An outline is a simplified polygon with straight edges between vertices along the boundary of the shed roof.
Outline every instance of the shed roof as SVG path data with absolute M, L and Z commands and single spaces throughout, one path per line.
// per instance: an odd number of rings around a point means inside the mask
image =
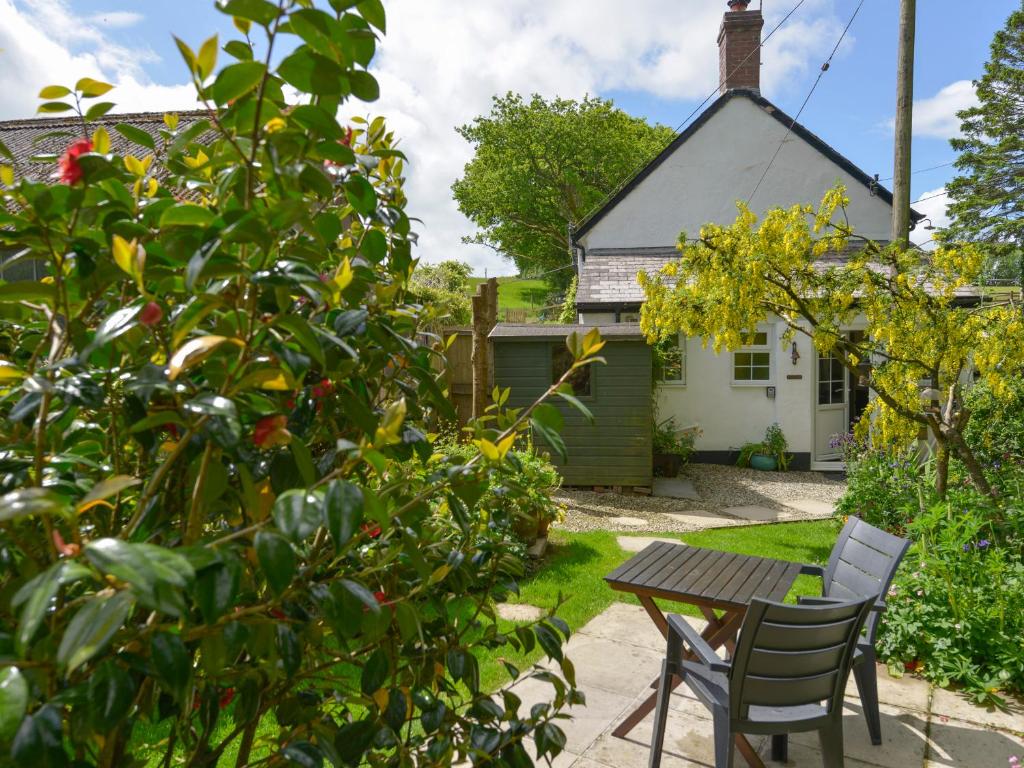
M 599 331 L 602 337 L 617 340 L 644 340 L 639 324 L 625 323 L 602 325 L 597 326 L 580 324 L 511 324 L 503 323 L 495 326 L 488 338 L 510 341 L 520 340 L 524 341 L 542 338 L 563 338 L 574 332 L 584 334 L 595 328 Z

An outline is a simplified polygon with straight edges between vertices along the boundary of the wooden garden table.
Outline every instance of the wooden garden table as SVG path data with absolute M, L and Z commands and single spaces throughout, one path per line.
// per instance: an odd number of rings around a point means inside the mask
M 730 654 L 734 651 L 736 638 L 748 605 L 753 598 L 781 601 L 789 591 L 800 572 L 801 564 L 767 558 L 729 553 L 681 544 L 654 542 L 605 577 L 611 589 L 635 594 L 663 636 L 667 638 L 668 626 L 665 616 L 653 600 L 657 598 L 696 605 L 708 622 L 701 636 L 714 650 L 724 645 Z M 612 732 L 615 737 L 623 738 L 656 706 L 657 694 L 656 690 Z M 736 734 L 736 746 L 752 768 L 764 768 L 763 763 L 743 734 Z M 673 688 L 681 682 L 677 677 L 673 682 Z

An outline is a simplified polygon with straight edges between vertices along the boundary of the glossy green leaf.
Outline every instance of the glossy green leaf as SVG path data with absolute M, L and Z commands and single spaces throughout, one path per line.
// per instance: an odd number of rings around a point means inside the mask
M 362 521 L 364 497 L 361 488 L 349 482 L 341 480 L 333 480 L 328 486 L 321 505 L 323 523 L 331 534 L 337 552 L 347 544 L 358 529 Z
M 59 99 L 71 94 L 73 92 L 68 88 L 61 85 L 49 85 L 42 88 L 38 95 L 39 98 L 48 100 Z
M 214 71 L 216 64 L 218 49 L 218 39 L 217 35 L 213 35 L 202 44 L 196 58 L 196 62 L 197 68 L 200 78 L 204 80 Z
M 293 763 L 303 768 L 322 768 L 324 761 L 323 755 L 318 747 L 307 741 L 296 741 L 282 748 L 281 755 L 287 763 Z
M 151 150 L 155 150 L 155 142 L 152 136 L 144 130 L 128 123 L 118 123 L 114 128 L 119 133 L 130 141 Z
M 353 95 L 363 101 L 368 102 L 376 101 L 380 95 L 380 90 L 376 78 L 368 72 L 362 71 L 355 71 L 350 74 L 349 78 Z
M 180 701 L 185 699 L 192 670 L 192 660 L 187 648 L 178 635 L 166 632 L 159 632 L 153 638 L 150 646 L 153 671 L 157 677 L 174 697 Z
M 235 58 L 241 61 L 251 61 L 253 58 L 252 48 L 244 42 L 239 40 L 231 40 L 222 47 L 224 51 Z
M 91 575 L 91 571 L 86 567 L 74 561 L 64 560 L 54 564 L 21 587 L 11 600 L 11 606 L 16 609 L 23 604 L 15 637 L 16 646 L 20 651 L 28 648 L 51 606 L 61 586 L 81 579 Z
M 136 691 L 135 683 L 130 673 L 118 664 L 111 660 L 102 664 L 89 678 L 87 698 L 89 718 L 94 729 L 102 733 L 108 732 L 117 726 L 128 713 L 131 708 Z
M 10 666 L 0 670 L 0 745 L 8 742 L 15 734 L 27 710 L 29 698 L 29 687 L 18 667 Z
M 371 216 L 376 209 L 377 200 L 375 191 L 370 183 L 362 175 L 357 175 L 350 178 L 345 184 L 345 194 L 348 201 L 357 212 L 364 216 Z
M 19 281 L 0 285 L 0 303 L 37 302 L 52 305 L 55 300 L 56 292 L 53 285 L 26 281 Z
M 277 652 L 284 671 L 287 677 L 293 677 L 298 671 L 301 665 L 302 657 L 302 651 L 300 641 L 294 630 L 287 623 L 278 623 L 275 627 L 275 636 Z
M 44 488 L 24 488 L 6 494 L 0 498 L 0 522 L 17 519 L 22 517 L 38 515 L 66 515 L 71 510 L 67 499 L 52 490 Z
M 92 121 L 97 120 L 111 111 L 116 105 L 114 102 L 99 102 L 89 106 L 89 107 L 85 114 L 85 119 L 88 121 Z
M 298 315 L 290 314 L 278 318 L 275 323 L 276 326 L 289 332 L 302 349 L 314 359 L 322 367 L 326 364 L 323 350 L 315 334 L 307 321 Z
M 127 590 L 113 595 L 96 595 L 88 599 L 77 611 L 65 631 L 56 655 L 57 662 L 69 673 L 90 659 L 103 649 L 128 618 L 134 605 L 134 598 Z
M 388 676 L 390 667 L 388 657 L 383 648 L 378 648 L 370 656 L 363 667 L 360 683 L 363 694 L 371 695 L 384 686 Z
M 296 572 L 296 555 L 287 539 L 276 533 L 268 531 L 260 531 L 256 535 L 254 544 L 259 562 L 270 586 L 274 592 L 280 594 L 289 586 Z
M 101 96 L 113 89 L 114 85 L 87 77 L 83 77 L 77 81 L 75 89 L 81 93 L 84 98 L 91 98 Z
M 285 492 L 276 499 L 273 506 L 273 515 L 275 522 L 284 535 L 296 542 L 300 542 L 309 536 L 320 526 L 321 516 L 317 499 L 303 489 L 293 489 Z
M 197 575 L 194 590 L 194 598 L 206 623 L 211 624 L 231 610 L 237 597 L 241 580 L 241 567 L 235 558 L 228 558 L 223 562 L 219 562 L 200 571 Z
M 209 226 L 215 219 L 215 215 L 208 209 L 192 203 L 181 203 L 165 210 L 160 219 L 160 227 L 183 226 Z
M 348 91 L 348 80 L 343 69 L 336 63 L 306 47 L 301 47 L 282 61 L 278 68 L 278 74 L 287 82 L 301 91 L 322 96 L 339 96 Z
M 192 565 L 184 556 L 168 548 L 142 543 L 131 543 L 113 538 L 101 538 L 88 543 L 84 551 L 86 556 L 101 573 L 112 575 L 145 592 L 152 592 L 160 582 L 177 587 L 185 587 L 194 576 Z
M 265 0 L 228 0 L 217 5 L 223 12 L 233 16 L 248 20 L 263 26 L 268 26 L 278 17 L 279 13 L 277 6 Z
M 213 97 L 218 104 L 225 104 L 240 97 L 255 88 L 265 74 L 265 67 L 261 62 L 245 61 L 229 65 L 221 70 L 213 84 L 212 89 Z
M 14 739 L 10 749 L 10 755 L 16 768 L 65 768 L 71 764 L 64 747 L 63 732 L 60 709 L 48 703 L 24 719 Z

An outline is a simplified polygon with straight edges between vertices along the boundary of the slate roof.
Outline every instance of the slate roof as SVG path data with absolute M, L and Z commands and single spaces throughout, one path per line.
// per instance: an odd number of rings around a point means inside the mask
M 625 323 L 602 325 L 597 326 L 581 324 L 516 324 L 502 323 L 495 326 L 488 337 L 494 339 L 517 340 L 528 340 L 540 338 L 563 338 L 574 332 L 584 334 L 596 327 L 604 338 L 627 339 L 643 339 L 639 324 L 631 323 Z
M 70 142 L 85 135 L 80 118 L 63 116 L 7 121 L 0 121 L 0 140 L 14 156 L 19 175 L 35 181 L 52 181 L 56 179 L 56 162 L 52 157 L 42 161 L 33 161 L 32 157 L 62 154 Z M 161 140 L 157 131 L 165 127 L 163 121 L 164 112 L 110 114 L 89 122 L 88 134 L 101 125 L 107 129 L 111 142 L 111 151 L 121 154 L 131 154 L 141 156 L 150 152 L 147 148 L 133 143 L 117 132 L 116 125 L 125 124 L 144 130 L 155 138 L 159 148 Z M 178 111 L 179 118 L 179 131 L 209 114 L 206 110 Z
M 657 156 L 625 184 L 599 209 L 582 222 L 573 235 L 574 242 L 584 235 L 600 220 L 695 133 L 728 102 L 735 98 L 747 98 L 802 139 L 849 173 L 852 177 L 872 190 L 875 195 L 891 206 L 893 198 L 890 191 L 811 131 L 783 112 L 758 92 L 745 89 L 730 89 L 720 97 L 682 132 Z M 923 214 L 911 209 L 911 219 L 916 222 L 924 218 Z

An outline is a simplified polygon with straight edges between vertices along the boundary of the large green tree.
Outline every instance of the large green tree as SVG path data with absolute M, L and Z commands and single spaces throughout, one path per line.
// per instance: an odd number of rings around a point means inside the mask
M 946 238 L 986 244 L 990 276 L 1021 280 L 1024 273 L 1024 2 L 1020 8 L 1010 15 L 1004 28 L 996 33 L 991 46 L 991 57 L 985 66 L 984 75 L 975 83 L 979 104 L 960 113 L 963 137 L 951 140 L 952 147 L 961 153 L 955 164 L 960 173 L 947 187 L 951 198 L 950 213 L 953 219 Z
M 549 101 L 536 94 L 528 102 L 516 93 L 494 98 L 491 112 L 456 130 L 475 147 L 475 155 L 452 188 L 460 210 L 480 228 L 478 233 L 466 241 L 486 245 L 513 261 L 526 276 L 568 266 L 568 224 L 581 221 L 603 198 L 664 147 L 675 136 L 671 128 L 646 122 L 614 107 L 611 101 L 588 97 L 580 101 L 555 98 Z M 567 284 L 572 271 L 564 269 L 550 274 L 549 281 L 560 286 Z

